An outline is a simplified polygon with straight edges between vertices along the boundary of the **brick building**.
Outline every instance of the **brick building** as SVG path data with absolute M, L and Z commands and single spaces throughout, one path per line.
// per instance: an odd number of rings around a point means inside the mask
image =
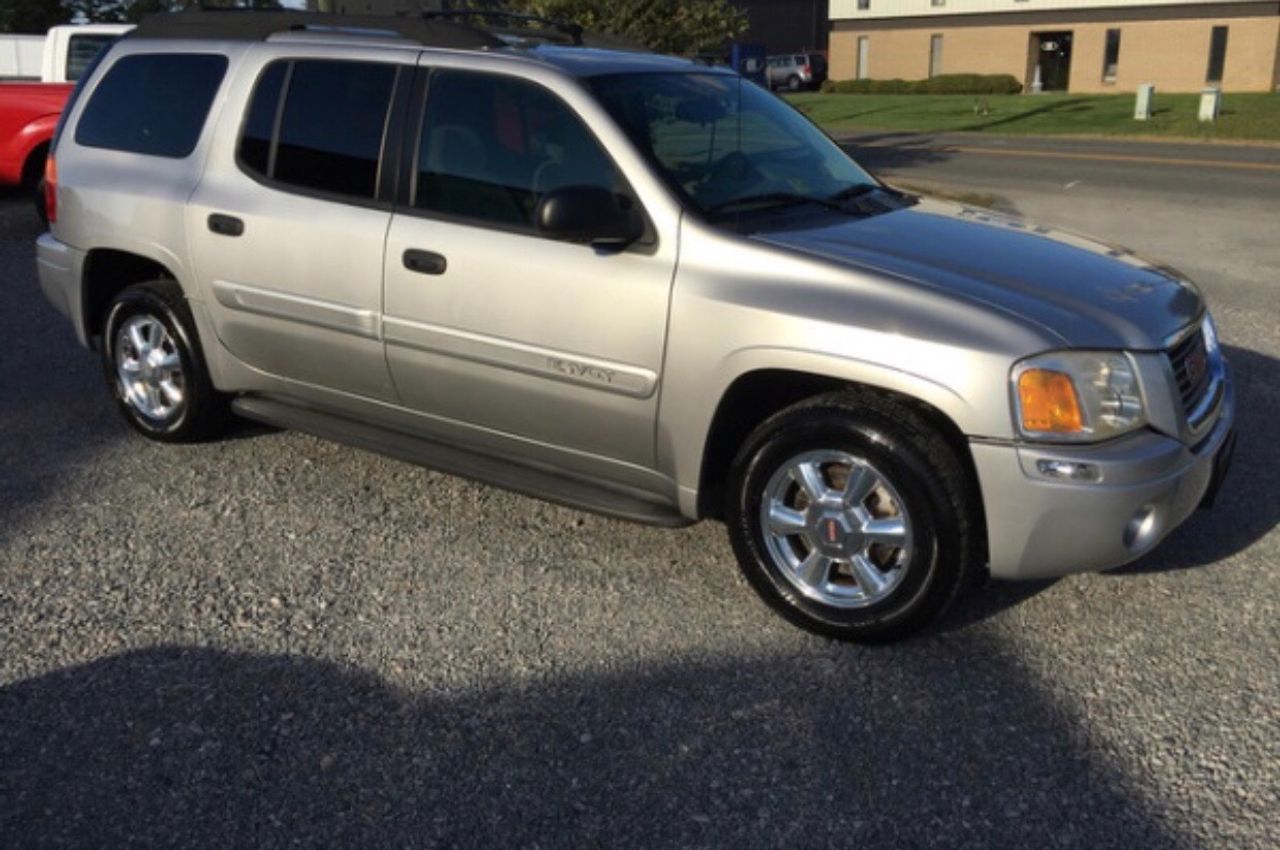
M 1242 2 L 1231 0 L 830 0 L 830 74 L 833 79 L 920 79 L 943 73 L 1010 73 L 1022 81 L 1026 91 L 1129 92 L 1146 82 L 1163 91 L 1197 91 L 1211 84 L 1228 91 L 1276 92 L 1280 83 L 1280 2 Z

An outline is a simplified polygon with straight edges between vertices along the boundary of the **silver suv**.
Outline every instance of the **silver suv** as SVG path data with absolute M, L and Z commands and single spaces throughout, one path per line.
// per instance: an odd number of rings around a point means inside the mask
M 498 31 L 444 19 L 314 18 L 303 13 L 194 13 L 154 16 L 104 54 L 66 111 L 49 166 L 51 230 L 37 243 L 40 284 L 86 345 L 101 353 L 109 389 L 129 424 L 155 441 L 188 441 L 216 435 L 231 413 L 328 437 L 580 508 L 663 526 L 722 519 L 747 578 L 764 599 L 799 625 L 835 637 L 878 641 L 906 634 L 935 617 L 975 575 L 1024 580 L 1113 567 L 1145 554 L 1217 489 L 1232 449 L 1233 384 L 1201 295 L 1184 277 L 1118 249 L 1012 218 L 903 193 L 878 182 L 792 107 L 734 74 L 670 57 L 598 47 L 577 29 Z
M 825 58 L 818 54 L 787 54 L 766 57 L 766 75 L 769 88 L 783 88 L 794 92 L 818 87 L 826 78 Z

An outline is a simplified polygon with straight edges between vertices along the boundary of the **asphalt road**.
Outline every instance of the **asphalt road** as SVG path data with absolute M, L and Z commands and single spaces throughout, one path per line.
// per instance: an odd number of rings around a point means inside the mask
M 709 523 L 672 533 L 580 514 L 296 434 L 247 428 L 216 444 L 162 448 L 130 435 L 108 404 L 98 366 L 39 294 L 33 271 L 34 226 L 24 203 L 0 201 L 0 847 L 33 847 L 962 847 L 1271 848 L 1280 845 L 1280 505 L 1274 475 L 1280 460 L 1280 309 L 1272 241 L 1252 242 L 1280 213 L 1276 194 L 1250 201 L 1268 217 L 1243 229 L 1199 212 L 1233 205 L 1206 191 L 1199 206 L 1175 205 L 1156 190 L 1051 191 L 1010 174 L 996 191 L 1053 223 L 1099 225 L 1106 236 L 1194 270 L 1210 294 L 1240 379 L 1241 436 L 1236 465 L 1215 511 L 1200 514 L 1144 562 L 1118 572 L 1032 585 L 992 584 L 966 598 L 938 629 L 909 643 L 873 649 L 831 643 L 797 631 L 764 609 L 739 577 L 722 529 Z M 968 167 L 959 157 L 899 170 L 942 182 L 963 183 Z

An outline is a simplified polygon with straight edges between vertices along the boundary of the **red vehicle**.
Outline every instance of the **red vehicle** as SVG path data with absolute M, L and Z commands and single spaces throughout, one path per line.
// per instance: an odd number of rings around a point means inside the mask
M 61 112 L 74 86 L 69 83 L 2 83 L 0 87 L 0 186 L 24 185 L 34 191 L 43 173 L 46 154 Z

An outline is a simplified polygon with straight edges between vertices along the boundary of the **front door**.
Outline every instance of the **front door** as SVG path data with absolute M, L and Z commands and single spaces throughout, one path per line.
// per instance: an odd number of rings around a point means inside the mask
M 403 402 L 418 411 L 470 426 L 478 440 L 516 438 L 593 457 L 650 467 L 653 463 L 658 386 L 674 260 L 674 244 L 638 244 L 620 252 L 545 238 L 533 227 L 533 206 L 546 192 L 569 186 L 596 185 L 633 198 L 616 165 L 570 106 L 547 88 L 519 77 L 439 68 L 431 74 L 421 128 L 413 145 L 413 186 L 408 206 L 393 217 L 387 241 L 384 330 L 388 365 Z

